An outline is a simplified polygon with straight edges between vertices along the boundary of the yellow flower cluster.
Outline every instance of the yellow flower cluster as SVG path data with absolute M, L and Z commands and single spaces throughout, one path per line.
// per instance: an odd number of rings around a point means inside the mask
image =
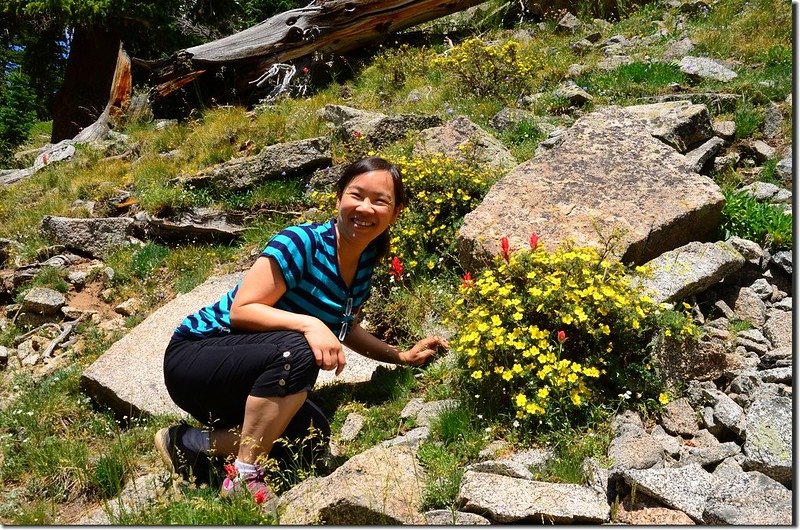
M 492 391 L 478 393 L 495 399 L 499 395 L 508 396 L 517 418 L 539 417 L 556 413 L 561 414 L 598 400 L 601 387 L 614 386 L 614 379 L 627 361 L 644 355 L 648 334 L 660 325 L 657 316 L 666 309 L 632 287 L 626 268 L 619 262 L 605 259 L 593 248 L 564 248 L 550 253 L 538 246 L 534 249 L 509 252 L 505 257 L 497 256 L 491 267 L 463 283 L 460 297 L 450 312 L 449 320 L 458 331 L 451 342 L 474 384 L 487 385 Z M 676 319 L 674 332 L 689 335 L 698 333 L 688 315 Z
M 409 204 L 392 230 L 390 254 L 400 258 L 408 272 L 428 271 L 456 267 L 456 229 L 465 214 L 476 208 L 498 176 L 494 171 L 474 167 L 441 155 L 422 158 L 399 158 L 393 161 L 401 168 Z
M 462 86 L 479 96 L 493 95 L 513 101 L 533 89 L 534 74 L 540 69 L 541 63 L 532 55 L 526 56 L 522 53 L 519 42 L 510 40 L 501 45 L 488 44 L 474 37 L 465 40 L 457 46 L 447 51 L 445 55 L 439 56 L 432 60 L 432 66 L 442 68 L 456 76 Z

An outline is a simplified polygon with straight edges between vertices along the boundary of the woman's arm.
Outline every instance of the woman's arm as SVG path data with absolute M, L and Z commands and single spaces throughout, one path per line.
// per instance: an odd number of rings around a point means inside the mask
M 362 328 L 360 324 L 355 324 L 345 339 L 344 343 L 355 351 L 374 360 L 396 364 L 406 364 L 416 366 L 422 365 L 436 353 L 437 347 L 449 348 L 449 344 L 444 338 L 432 336 L 418 341 L 410 350 L 402 351 L 384 342 Z
M 246 331 L 267 331 L 284 330 L 297 331 L 304 334 L 315 356 L 318 365 L 325 370 L 336 369 L 337 376 L 344 367 L 346 362 L 342 348 L 337 338 L 322 321 L 313 316 L 298 314 L 276 308 L 273 306 L 283 295 L 287 289 L 280 267 L 273 259 L 262 256 L 258 258 L 246 275 L 235 296 L 230 312 L 231 326 Z

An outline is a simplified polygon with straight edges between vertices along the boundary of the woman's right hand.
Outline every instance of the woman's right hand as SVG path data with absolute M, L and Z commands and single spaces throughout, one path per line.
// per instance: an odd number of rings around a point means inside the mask
M 303 332 L 308 343 L 315 356 L 316 363 L 322 370 L 331 370 L 336 369 L 335 374 L 338 376 L 346 365 L 346 361 L 341 343 L 328 327 L 319 320 L 311 316 L 309 325 Z

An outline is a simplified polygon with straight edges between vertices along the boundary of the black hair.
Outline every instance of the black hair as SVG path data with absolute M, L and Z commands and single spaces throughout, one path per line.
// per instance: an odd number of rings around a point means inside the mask
M 394 192 L 395 208 L 406 207 L 408 200 L 405 191 L 401 173 L 399 168 L 394 164 L 385 159 L 378 157 L 368 157 L 352 163 L 345 168 L 338 181 L 336 195 L 337 199 L 341 199 L 346 188 L 356 176 L 372 171 L 388 171 L 391 175 L 394 188 Z M 388 227 L 384 232 L 379 235 L 371 244 L 377 247 L 377 255 L 378 259 L 382 259 L 389 253 L 390 245 L 390 231 Z

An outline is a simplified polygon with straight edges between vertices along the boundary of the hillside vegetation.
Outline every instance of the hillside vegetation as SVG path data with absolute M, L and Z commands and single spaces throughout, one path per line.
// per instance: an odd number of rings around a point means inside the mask
M 524 108 L 532 116 L 495 135 L 520 162 L 528 160 L 548 135 L 543 125 L 569 127 L 579 116 L 606 105 L 634 105 L 663 94 L 723 92 L 740 96 L 732 109 L 709 108 L 713 118 L 736 121 L 736 141 L 760 139 L 769 104 L 784 103 L 792 91 L 792 5 L 784 0 L 719 0 L 691 3 L 695 11 L 658 1 L 624 10 L 617 21 L 595 19 L 589 2 L 575 10 L 583 25 L 575 35 L 557 28 L 560 13 L 503 27 L 504 4 L 492 1 L 470 16 L 460 14 L 416 28 L 400 45 L 390 37 L 369 56 L 349 62 L 350 71 L 321 86 L 312 85 L 310 72 L 299 72 L 290 93 L 251 109 L 226 107 L 203 109 L 181 123 L 130 116 L 120 131 L 129 139 L 100 149 L 80 145 L 72 161 L 51 164 L 27 179 L 0 189 L 0 238 L 12 240 L 5 269 L 40 261 L 52 244 L 39 230 L 43 216 L 89 216 L 89 211 L 76 205 L 94 201 L 93 217 L 141 211 L 164 218 L 201 206 L 244 215 L 245 237 L 232 244 L 170 246 L 153 242 L 118 250 L 104 263 L 115 271 L 110 281 L 99 269 L 86 282 L 103 314 L 132 297 L 139 299 L 139 310 L 117 327 L 82 321 L 68 353 L 70 364 L 48 374 L 4 370 L 0 411 L 0 522 L 7 524 L 59 524 L 86 507 L 115 497 L 130 480 L 161 465 L 152 446 L 153 433 L 174 418 L 119 418 L 93 404 L 78 388 L 81 371 L 152 311 L 214 275 L 245 269 L 272 235 L 288 224 L 325 217 L 331 210 L 330 189 L 309 189 L 309 175 L 290 175 L 239 193 L 183 186 L 175 180 L 277 143 L 328 135 L 329 127 L 317 112 L 329 103 L 390 114 L 432 114 L 446 121 L 462 114 L 490 132 L 492 118 L 505 107 Z M 276 478 L 282 491 L 308 476 L 330 470 L 345 459 L 396 433 L 399 413 L 409 397 L 460 399 L 461 406 L 444 414 L 418 455 L 434 479 L 426 488 L 425 508 L 453 507 L 462 470 L 490 441 L 501 438 L 513 444 L 548 443 L 558 454 L 543 480 L 578 481 L 584 456 L 603 457 L 610 438 L 608 420 L 623 405 L 651 415 L 681 391 L 661 382 L 645 351 L 659 332 L 697 338 L 699 331 L 686 308 L 659 306 L 621 280 L 631 269 L 586 249 L 563 249 L 546 253 L 532 241 L 531 249 L 498 259 L 487 275 L 467 274 L 456 259 L 455 234 L 465 214 L 475 208 L 502 172 L 441 157 L 413 158 L 414 135 L 377 150 L 361 135 L 331 137 L 334 167 L 372 153 L 395 160 L 403 169 L 413 202 L 393 232 L 392 254 L 382 268 L 365 314 L 374 331 L 391 341 L 407 345 L 433 328 L 456 331 L 454 359 L 421 369 L 399 368 L 384 386 L 367 391 L 338 390 L 339 410 L 327 410 L 336 433 L 350 411 L 367 416 L 365 431 L 338 458 Z M 756 180 L 777 183 L 775 157 L 761 169 L 725 167 L 711 175 L 729 199 L 720 236 L 739 235 L 780 250 L 792 247 L 791 215 L 737 195 L 738 187 Z M 143 511 L 112 521 L 117 524 L 256 524 L 274 522 L 247 502 L 220 502 L 214 489 L 179 484 Z M 474 361 L 478 334 L 512 323 L 531 307 L 503 296 L 505 274 L 545 278 L 555 287 L 531 295 L 546 319 L 525 339 L 511 332 L 501 339 L 541 359 L 544 376 L 502 358 Z M 71 293 L 65 274 L 45 267 L 30 281 L 13 286 L 0 301 L 0 346 L 15 347 L 15 338 L 30 330 L 14 319 L 18 303 L 32 286 L 44 286 Z M 657 61 L 670 45 L 685 36 L 696 44 L 691 54 L 725 60 L 740 75 L 730 82 L 691 79 L 675 62 Z M 605 40 L 618 34 L 635 43 L 627 52 L 633 61 L 609 70 L 595 68 L 604 58 L 602 48 L 572 46 L 584 35 L 596 32 Z M 569 337 L 557 333 L 573 319 L 560 310 L 560 300 L 592 296 L 601 283 L 610 305 L 601 315 L 587 305 L 574 318 L 589 322 Z M 528 395 L 518 386 L 507 402 L 491 398 L 490 371 L 509 382 L 551 377 L 552 384 Z M 33 139 L 17 153 L 19 166 L 30 166 L 36 151 L 48 138 L 47 124 L 37 124 Z M 569 77 L 595 98 L 579 107 L 553 91 Z M 792 120 L 786 117 L 772 143 L 778 153 L 791 144 Z M 581 345 L 581 362 L 562 363 Z

